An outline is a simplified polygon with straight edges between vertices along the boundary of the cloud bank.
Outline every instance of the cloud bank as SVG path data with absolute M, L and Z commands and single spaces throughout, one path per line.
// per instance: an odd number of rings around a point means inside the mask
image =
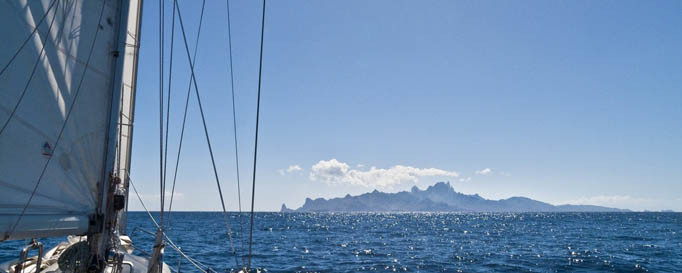
M 419 168 L 408 166 L 399 165 L 393 166 L 387 169 L 372 167 L 368 170 L 363 170 L 353 169 L 347 164 L 334 159 L 322 160 L 312 166 L 309 176 L 310 180 L 315 181 L 320 181 L 329 184 L 347 184 L 378 188 L 390 188 L 395 185 L 408 182 L 417 182 L 420 177 L 428 176 L 455 177 L 459 176 L 458 172 L 444 170 L 435 168 Z
M 631 203 L 636 202 L 647 201 L 639 198 L 634 198 L 628 195 L 597 195 L 599 196 L 584 197 L 577 199 L 566 201 L 565 203 L 569 204 L 590 205 L 613 206 L 617 206 Z
M 598 195 L 594 196 L 588 196 L 563 202 L 564 204 L 595 205 L 636 210 L 651 210 L 674 209 L 679 210 L 679 204 L 682 198 L 672 199 L 664 199 L 645 197 L 641 197 L 626 195 Z

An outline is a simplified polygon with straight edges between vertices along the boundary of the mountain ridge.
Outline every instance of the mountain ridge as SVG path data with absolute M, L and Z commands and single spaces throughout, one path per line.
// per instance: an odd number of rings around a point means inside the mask
M 438 182 L 422 190 L 415 186 L 409 191 L 403 191 L 395 193 L 385 193 L 377 190 L 354 196 L 347 194 L 343 197 L 327 199 L 321 198 L 312 199 L 306 198 L 305 203 L 298 209 L 288 209 L 284 203 L 280 212 L 384 212 L 411 211 L 418 212 L 422 211 L 465 212 L 625 212 L 630 210 L 591 205 L 554 205 L 525 197 L 517 196 L 499 200 L 486 199 L 477 194 L 465 194 L 455 191 L 450 182 Z

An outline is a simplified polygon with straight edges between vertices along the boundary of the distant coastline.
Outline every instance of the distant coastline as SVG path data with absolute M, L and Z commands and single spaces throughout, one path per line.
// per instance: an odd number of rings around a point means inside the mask
M 326 199 L 322 198 L 312 199 L 306 198 L 304 205 L 297 209 L 290 209 L 284 203 L 279 212 L 629 212 L 631 210 L 591 205 L 554 205 L 524 197 L 512 197 L 507 199 L 497 200 L 484 199 L 477 194 L 470 195 L 456 192 L 449 182 L 438 182 L 422 191 L 416 186 L 409 191 L 394 193 L 386 193 L 375 190 L 371 192 L 355 196 L 347 195 L 341 198 Z

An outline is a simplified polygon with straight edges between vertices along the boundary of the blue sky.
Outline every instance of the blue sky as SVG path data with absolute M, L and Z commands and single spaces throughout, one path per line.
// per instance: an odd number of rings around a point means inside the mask
M 682 209 L 682 35 L 682 1 L 671 1 L 273 1 L 268 2 L 263 63 L 263 79 L 256 196 L 256 210 L 278 210 L 282 203 L 298 208 L 307 197 L 336 197 L 379 189 L 394 192 L 447 180 L 459 192 L 476 193 L 491 199 L 525 196 L 554 204 L 569 203 L 595 204 L 634 209 Z M 208 0 L 195 68 L 228 209 L 237 209 L 237 197 L 228 60 L 225 1 Z M 147 203 L 158 209 L 158 2 L 147 1 L 144 8 L 135 127 L 132 177 Z M 257 1 L 231 1 L 236 102 L 243 205 L 246 209 L 250 195 L 256 102 L 261 4 Z M 192 96 L 178 182 L 177 210 L 220 210 L 220 206 L 196 101 Z M 190 70 L 179 31 L 176 35 L 172 89 L 169 166 L 171 175 Z M 192 50 L 201 6 L 199 1 L 180 1 Z M 170 32 L 171 1 L 167 1 L 167 27 Z M 138 202 L 131 202 L 132 209 L 140 209 Z

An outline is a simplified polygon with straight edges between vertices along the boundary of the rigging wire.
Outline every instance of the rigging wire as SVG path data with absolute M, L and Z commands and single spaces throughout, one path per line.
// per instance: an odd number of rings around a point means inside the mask
M 31 39 L 33 36 L 37 31 L 39 27 L 50 12 L 50 10 L 56 5 L 54 4 L 58 2 L 58 0 L 53 0 L 45 13 L 38 22 L 35 26 L 32 31 L 22 43 L 21 45 L 16 51 L 5 66 L 0 71 L 0 75 L 2 75 L 15 59 Z M 55 13 L 56 16 L 56 10 L 54 13 Z M 54 20 L 54 16 L 53 19 L 51 20 Z M 48 32 L 49 34 L 49 29 Z
M 198 264 L 210 269 L 209 267 L 195 260 L 187 255 L 176 245 L 174 243 L 167 235 L 165 232 L 162 232 L 163 235 L 168 242 L 170 246 L 176 250 L 179 254 L 185 258 L 191 263 L 198 269 L 203 272 L 209 272 L 201 268 Z M 160 226 L 151 213 L 147 208 L 143 201 L 132 180 L 128 174 L 128 180 L 134 191 L 140 203 L 147 214 L 150 218 L 153 223 L 158 229 Z
M 164 160 L 163 165 L 164 172 L 163 177 L 164 185 L 166 180 L 167 171 L 168 151 L 168 147 L 169 125 L 170 119 L 171 97 L 172 82 L 173 60 L 174 43 L 175 21 L 175 8 L 172 12 L 171 35 L 169 61 L 168 83 L 166 116 L 165 135 Z M 170 207 L 169 209 L 167 218 L 171 217 L 170 216 Z M 164 186 L 164 196 L 165 194 L 165 185 Z M 168 224 L 170 228 L 170 223 L 168 223 Z
M 74 94 L 74 98 L 65 117 L 64 122 L 61 127 L 53 148 L 53 155 L 57 149 L 64 131 L 67 125 L 80 93 L 83 82 L 92 56 L 100 29 L 101 20 L 103 17 L 106 2 L 103 2 L 95 29 L 93 40 L 86 60 L 82 74 Z M 25 214 L 27 209 L 36 193 L 49 164 L 54 156 L 48 158 L 43 167 L 40 175 L 29 198 L 23 208 L 21 213 L 8 233 L 8 236 L 12 234 Z
M 194 83 L 194 87 L 201 116 L 205 135 L 213 168 L 215 178 L 218 189 L 222 207 L 224 219 L 225 219 L 231 248 L 234 256 L 237 267 L 239 266 L 238 260 L 234 246 L 231 229 L 223 196 L 216 165 L 205 118 L 202 105 L 195 74 L 193 61 L 192 62 L 183 22 L 180 10 L 176 3 L 177 13 L 181 28 L 187 56 L 189 62 L 191 73 L 191 79 Z
M 188 89 L 187 90 L 187 94 L 184 111 L 180 137 L 177 156 L 175 165 L 173 181 L 168 211 L 171 212 L 174 198 L 174 194 L 179 164 L 180 156 L 182 148 L 183 141 L 188 109 L 189 101 L 191 94 L 192 81 L 189 81 Z M 206 1 L 204 0 L 202 2 L 202 6 L 197 34 L 195 42 L 195 46 L 192 61 L 194 63 L 196 63 L 196 57 L 198 49 L 198 44 L 201 31 L 202 27 L 204 10 Z M 169 219 L 166 221 L 170 221 L 170 213 L 168 216 Z M 176 3 L 174 0 L 174 5 Z
M 43 59 L 43 54 L 44 56 L 46 46 L 49 42 L 51 31 L 57 15 L 58 6 L 53 13 L 53 16 L 49 25 L 45 39 L 45 40 L 42 44 L 41 49 L 36 60 L 34 64 L 31 72 L 25 86 L 20 94 L 18 99 L 8 117 L 0 129 L 0 136 L 4 132 L 10 122 L 14 117 L 27 92 L 30 85 L 39 65 Z M 59 29 L 63 31 L 63 26 Z M 60 37 L 62 32 L 58 33 Z M 57 2 L 57 5 L 61 2 Z M 39 39 L 40 37 L 39 33 L 38 35 Z
M 255 131 L 254 154 L 253 166 L 252 185 L 251 213 L 250 218 L 249 243 L 248 265 L 247 267 L 250 271 L 251 265 L 253 238 L 254 212 L 255 195 L 256 177 L 257 155 L 258 140 L 259 120 L 262 77 L 263 50 L 264 40 L 265 15 L 266 9 L 266 0 L 263 0 L 262 16 L 261 29 L 260 52 L 259 62 L 258 83 L 257 99 L 256 124 Z
M 243 236 L 242 211 L 241 193 L 240 184 L 240 177 L 239 158 L 236 119 L 235 93 L 234 82 L 233 64 L 232 45 L 231 32 L 230 9 L 230 1 L 226 0 L 227 12 L 227 19 L 228 41 L 229 63 L 230 75 L 231 91 L 232 105 L 233 121 L 234 143 L 235 151 L 236 173 L 237 184 L 238 194 L 238 218 L 240 231 L 239 232 L 242 240 L 240 240 L 240 248 L 243 249 L 245 236 Z
M 161 229 L 163 229 L 164 223 L 164 200 L 165 196 L 164 187 L 164 137 L 164 126 L 163 122 L 164 96 L 163 92 L 164 88 L 164 12 L 164 0 L 159 0 L 159 108 L 159 153 L 160 159 L 159 163 L 160 179 L 160 217 Z

